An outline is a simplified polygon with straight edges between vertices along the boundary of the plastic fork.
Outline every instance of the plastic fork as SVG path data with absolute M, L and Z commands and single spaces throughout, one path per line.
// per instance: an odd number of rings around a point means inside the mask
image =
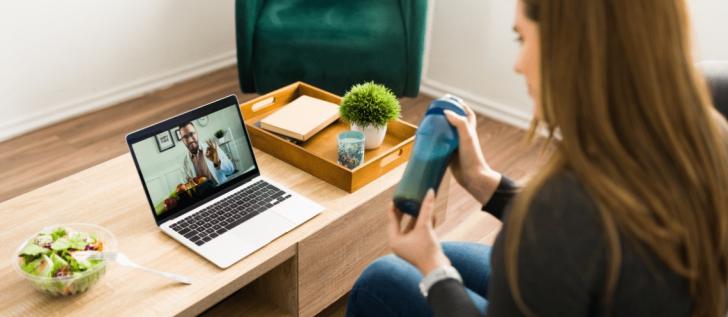
M 166 272 L 153 269 L 142 266 L 132 261 L 121 252 L 107 251 L 109 252 L 94 252 L 88 256 L 89 258 L 109 261 L 113 260 L 118 264 L 124 266 L 134 268 L 150 273 L 159 275 L 176 281 L 181 283 L 188 284 L 192 284 L 192 280 L 190 277 L 182 275 Z

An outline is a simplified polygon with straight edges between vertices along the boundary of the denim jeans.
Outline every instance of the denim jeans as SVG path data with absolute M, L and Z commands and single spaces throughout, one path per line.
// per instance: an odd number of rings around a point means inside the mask
M 386 316 L 432 316 L 432 312 L 426 300 L 419 291 L 419 283 L 423 277 L 419 270 L 404 260 L 393 255 L 388 255 L 378 259 L 366 268 L 355 284 L 350 294 L 346 312 L 347 317 Z M 445 242 L 442 246 L 445 254 L 461 275 L 468 294 L 478 309 L 485 313 L 487 306 L 487 287 L 490 274 L 490 246 L 475 243 L 453 242 Z

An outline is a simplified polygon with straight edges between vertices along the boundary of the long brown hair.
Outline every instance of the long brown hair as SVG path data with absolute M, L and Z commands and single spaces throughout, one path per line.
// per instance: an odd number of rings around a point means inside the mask
M 541 42 L 541 89 L 540 118 L 535 120 L 531 130 L 532 135 L 538 126 L 545 126 L 553 137 L 556 132 L 562 139 L 554 142 L 556 150 L 547 167 L 532 179 L 513 205 L 505 238 L 506 274 L 516 302 L 524 313 L 531 314 L 522 297 L 518 285 L 518 248 L 530 202 L 549 178 L 564 170 L 572 171 L 597 204 L 603 224 L 607 246 L 607 284 L 605 300 L 610 301 L 617 284 L 621 262 L 621 239 L 656 256 L 670 269 L 687 281 L 691 298 L 693 316 L 723 316 L 726 308 L 726 290 L 728 278 L 728 149 L 725 142 L 724 119 L 715 113 L 704 81 L 693 64 L 688 13 L 684 0 L 523 0 L 525 15 L 538 24 Z

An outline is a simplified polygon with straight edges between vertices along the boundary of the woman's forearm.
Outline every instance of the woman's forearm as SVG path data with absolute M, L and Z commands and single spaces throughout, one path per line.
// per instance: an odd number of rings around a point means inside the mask
M 472 174 L 468 183 L 468 185 L 465 189 L 482 205 L 486 204 L 491 199 L 502 179 L 502 174 L 490 168 L 483 168 L 483 169 Z

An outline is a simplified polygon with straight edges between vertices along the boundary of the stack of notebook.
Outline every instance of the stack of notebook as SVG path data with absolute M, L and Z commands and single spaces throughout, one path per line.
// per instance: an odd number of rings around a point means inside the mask
M 260 121 L 260 127 L 267 130 L 301 141 L 307 140 L 330 124 L 339 119 L 339 108 L 336 104 L 304 95 L 278 110 Z

